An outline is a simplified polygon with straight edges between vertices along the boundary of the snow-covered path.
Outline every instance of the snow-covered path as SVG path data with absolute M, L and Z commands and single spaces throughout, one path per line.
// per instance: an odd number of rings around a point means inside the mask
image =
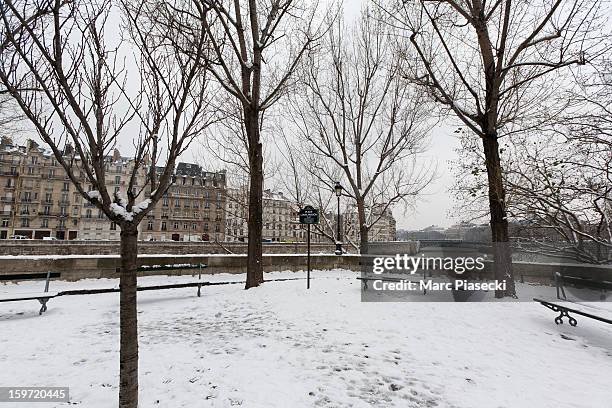
M 612 328 L 600 323 L 580 318 L 578 327 L 555 326 L 552 312 L 535 303 L 360 303 L 360 288 L 354 273 L 343 271 L 315 272 L 311 290 L 307 292 L 304 281 L 274 282 L 245 292 L 240 285 L 204 287 L 202 298 L 195 297 L 195 288 L 139 293 L 140 367 L 140 406 L 177 408 L 221 407 L 463 407 L 467 408 L 526 407 L 612 407 Z M 39 317 L 36 301 L 0 304 L 0 386 L 70 386 L 72 405 L 88 408 L 116 407 L 118 378 L 118 293 L 86 296 L 68 296 L 50 300 L 48 312 Z M 115 280 L 91 280 L 76 282 L 52 282 L 53 289 L 115 286 Z M 39 290 L 40 282 L 0 287 L 0 292 Z M 150 277 L 139 280 L 143 284 L 193 279 L 184 277 Z M 205 280 L 240 280 L 240 276 L 218 275 Z M 273 273 L 266 278 L 301 276 L 293 273 Z

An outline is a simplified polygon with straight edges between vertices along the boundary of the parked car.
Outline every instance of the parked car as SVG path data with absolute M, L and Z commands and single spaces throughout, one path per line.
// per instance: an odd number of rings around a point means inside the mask
M 21 235 L 12 235 L 14 236 L 10 236 L 9 239 L 18 240 L 22 240 L 29 239 L 29 237 Z
M 48 237 L 44 237 L 41 239 L 45 240 L 54 241 L 59 240 L 55 237 L 49 236 Z

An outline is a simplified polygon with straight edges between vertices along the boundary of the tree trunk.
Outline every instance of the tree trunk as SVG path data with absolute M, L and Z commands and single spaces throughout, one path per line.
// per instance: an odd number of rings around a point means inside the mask
M 121 258 L 120 279 L 120 375 L 119 408 L 138 408 L 138 342 L 137 319 L 137 244 L 137 230 L 135 226 L 122 227 L 121 236 L 121 247 L 120 254 Z
M 358 216 L 360 239 L 360 254 L 363 255 L 368 254 L 368 235 L 369 231 L 367 227 L 367 222 L 365 212 L 365 204 L 363 200 L 357 199 L 357 206 Z
M 487 134 L 483 139 L 483 144 L 487 171 L 489 191 L 490 223 L 492 234 L 492 242 L 494 258 L 494 262 L 495 280 L 501 281 L 506 280 L 506 291 L 496 291 L 495 297 L 500 298 L 507 296 L 515 297 L 515 289 L 512 264 L 511 251 L 509 239 L 507 214 L 506 210 L 505 191 L 503 184 L 501 162 L 499 152 L 499 147 L 497 133 Z
M 250 175 L 249 198 L 248 225 L 248 249 L 247 272 L 246 284 L 245 289 L 258 286 L 263 282 L 262 247 L 263 207 L 263 158 L 262 145 L 260 139 L 257 113 L 252 111 L 245 114 L 245 125 L 249 142 L 249 165 Z

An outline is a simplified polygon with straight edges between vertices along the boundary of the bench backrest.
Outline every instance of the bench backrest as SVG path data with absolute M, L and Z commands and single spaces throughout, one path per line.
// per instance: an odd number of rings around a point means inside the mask
M 608 290 L 612 290 L 612 282 L 606 281 L 601 281 L 588 278 L 569 276 L 559 274 L 561 281 L 565 284 L 573 284 L 571 285 L 586 287 L 594 289 Z
M 58 272 L 43 272 L 41 273 L 26 273 L 10 274 L 6 274 L 0 275 L 0 281 L 9 281 L 30 280 L 40 280 L 44 279 L 47 280 L 51 278 L 59 278 L 62 274 Z
M 174 270 L 187 270 L 202 269 L 207 268 L 207 264 L 200 263 L 202 264 L 180 264 L 158 265 L 143 265 L 137 268 L 137 272 L 151 271 Z

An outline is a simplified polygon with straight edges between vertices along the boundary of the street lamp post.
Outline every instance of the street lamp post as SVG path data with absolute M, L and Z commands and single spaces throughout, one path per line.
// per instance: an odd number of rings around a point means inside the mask
M 341 185 L 339 181 L 337 181 L 334 187 L 334 190 L 337 197 L 337 231 L 336 246 L 335 255 L 342 255 L 342 247 L 341 228 L 340 217 L 341 219 L 340 208 L 340 198 L 342 194 L 343 187 Z

